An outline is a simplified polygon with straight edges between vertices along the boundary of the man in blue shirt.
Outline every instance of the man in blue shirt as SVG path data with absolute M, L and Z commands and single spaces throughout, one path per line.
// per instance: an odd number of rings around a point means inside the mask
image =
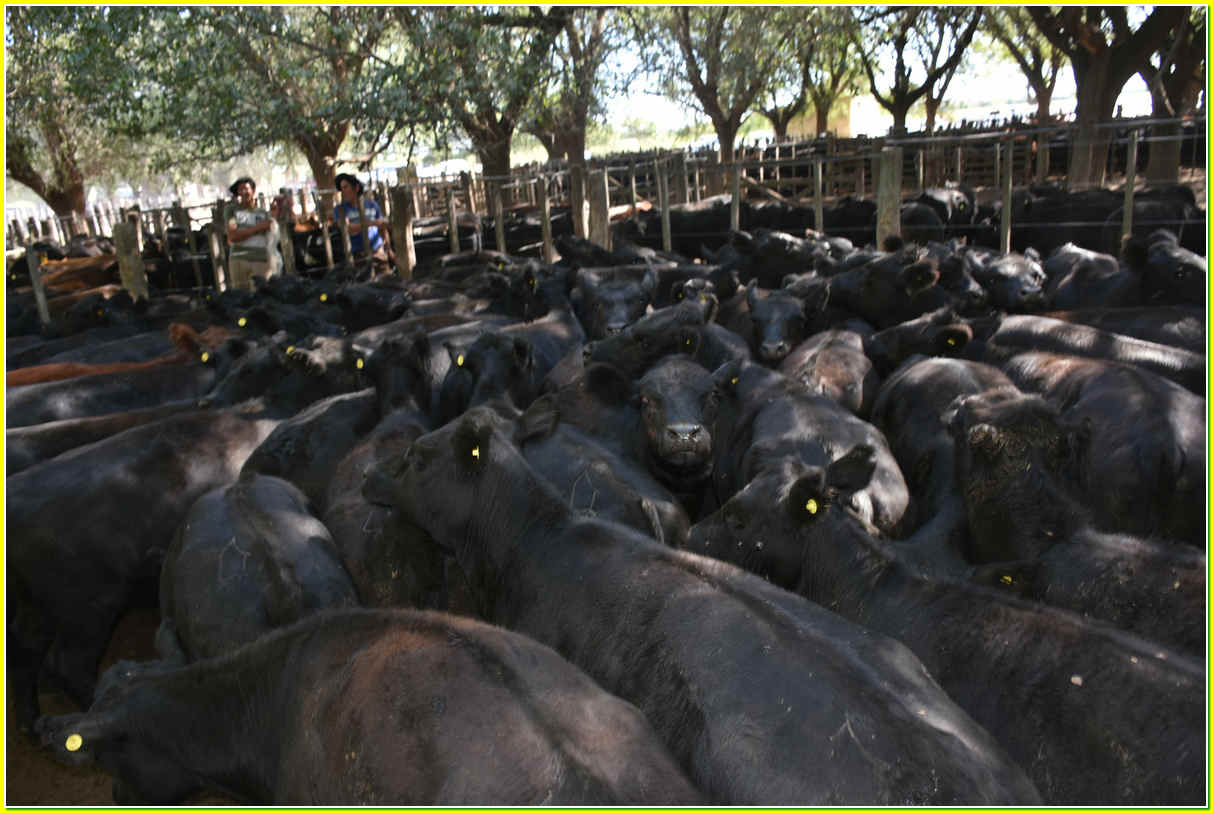
M 342 200 L 335 206 L 334 217 L 337 220 L 344 218 L 348 224 L 352 251 L 357 254 L 367 250 L 363 238 L 363 225 L 360 218 L 358 202 L 364 188 L 362 182 L 352 174 L 342 173 L 336 176 L 335 181 Z M 372 262 L 379 271 L 390 263 L 386 250 L 382 230 L 389 225 L 377 203 L 369 197 L 363 200 L 363 209 L 367 218 L 366 233 L 369 243 Z

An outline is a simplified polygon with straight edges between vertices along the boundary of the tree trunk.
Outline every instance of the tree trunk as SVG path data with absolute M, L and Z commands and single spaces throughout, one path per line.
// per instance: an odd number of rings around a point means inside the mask
M 925 111 L 925 133 L 929 135 L 933 134 L 935 126 L 935 121 L 938 109 L 941 105 L 942 99 L 932 99 L 928 97 L 924 99 Z
M 816 134 L 821 134 L 827 132 L 828 124 L 829 106 L 817 105 L 815 109 L 816 115 Z
M 1081 76 L 1076 74 L 1077 98 L 1075 117 L 1077 126 L 1071 148 L 1071 156 L 1069 166 L 1069 189 L 1074 190 L 1103 185 L 1105 181 L 1110 138 L 1109 131 L 1097 129 L 1098 122 L 1112 119 L 1116 99 L 1119 95 L 1121 87 L 1112 88 L 1107 79 L 1109 71 L 1108 58 L 1098 58 L 1110 53 L 1105 51 L 1105 55 L 1092 56 L 1088 67 Z
M 908 102 L 894 100 L 891 106 L 888 108 L 894 119 L 890 134 L 895 137 L 902 137 L 907 135 L 906 119 L 910 105 Z
M 770 119 L 773 126 L 774 135 L 776 143 L 781 143 L 787 141 L 787 132 L 789 124 L 789 120 L 781 116 Z
M 1178 123 L 1157 124 L 1150 128 L 1150 135 L 1154 138 L 1167 140 L 1152 140 L 1149 146 L 1148 164 L 1146 170 L 1146 181 L 1150 184 L 1178 182 L 1180 175 L 1181 140 L 1180 142 L 1181 129 Z M 1153 115 L 1159 118 L 1169 117 L 1169 113 L 1154 108 Z
M 322 189 L 331 189 L 335 187 L 335 177 L 336 173 L 333 161 L 335 153 L 313 147 L 311 143 L 297 142 L 307 161 L 317 188 Z
M 718 124 L 716 127 L 716 132 L 719 144 L 720 159 L 722 163 L 729 163 L 734 160 L 736 131 L 737 128 Z
M 1035 177 L 1036 183 L 1045 183 L 1050 167 L 1050 155 L 1049 134 L 1046 132 L 1037 134 L 1036 168 Z M 1043 92 L 1037 89 L 1037 122 L 1038 126 L 1046 126 L 1051 118 L 1049 111 L 1051 103 L 1051 92 Z
M 501 177 L 508 176 L 510 171 L 510 138 L 494 138 L 491 143 L 475 143 L 475 149 L 483 167 L 484 175 L 490 177 Z

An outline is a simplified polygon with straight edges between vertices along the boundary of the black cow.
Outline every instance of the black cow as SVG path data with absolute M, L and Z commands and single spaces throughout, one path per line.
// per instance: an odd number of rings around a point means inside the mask
M 1014 253 L 1002 255 L 987 250 L 969 248 L 964 255 L 967 269 L 973 278 L 988 292 L 991 306 L 1004 310 L 1022 312 L 1042 309 L 1046 302 L 1045 293 L 1046 274 L 1040 263 L 1039 253 L 1028 247 L 1023 254 Z
M 119 615 L 135 601 L 153 596 L 163 554 L 188 507 L 201 495 L 235 479 L 244 460 L 278 423 L 253 413 L 218 410 L 176 416 L 70 451 L 7 478 L 8 676 L 20 725 L 27 728 L 37 714 L 38 674 L 53 642 L 58 656 L 50 671 L 63 679 L 72 698 L 85 708 L 91 697 L 99 663 Z
M 234 650 L 276 628 L 289 625 L 320 609 L 357 606 L 357 596 L 328 530 L 308 511 L 306 494 L 281 478 L 243 471 L 234 483 L 204 494 L 190 507 L 165 555 L 159 583 L 161 621 L 155 644 L 162 657 L 183 663 L 217 656 Z
M 391 507 L 373 504 L 362 495 L 366 474 L 377 462 L 402 455 L 416 438 L 431 428 L 428 418 L 415 409 L 401 408 L 384 417 L 374 429 L 337 463 L 328 487 L 322 521 L 329 530 L 363 605 L 379 607 L 406 606 L 435 609 L 448 609 L 449 580 L 444 574 L 443 556 L 426 533 L 400 517 Z
M 1147 239 L 1133 238 L 1126 245 L 1124 251 L 1126 261 L 1133 267 L 1139 269 L 1142 276 L 1142 293 L 1145 304 L 1203 306 L 1207 285 L 1207 259 L 1180 245 L 1174 233 L 1163 228 L 1151 233 Z
M 819 394 L 835 401 L 857 416 L 866 418 L 869 414 L 881 380 L 863 349 L 863 338 L 859 333 L 849 330 L 825 330 L 817 333 L 796 345 L 779 365 L 778 371 L 792 380 L 801 383 L 808 392 Z
M 38 463 L 75 448 L 98 441 L 134 427 L 154 422 L 179 413 L 197 410 L 199 405 L 196 400 L 184 400 L 161 405 L 91 417 L 67 419 L 8 429 L 5 433 L 6 476 L 10 476 Z
M 96 762 L 114 777 L 114 798 L 121 803 L 174 803 L 206 788 L 252 804 L 335 805 L 677 805 L 701 803 L 702 797 L 687 780 L 636 708 L 610 695 L 546 647 L 516 634 L 468 619 L 416 611 L 347 610 L 321 613 L 226 656 L 176 669 L 120 662 L 107 672 L 89 712 L 40 719 L 38 733 L 59 759 L 75 764 Z
M 749 363 L 729 380 L 730 406 L 734 413 L 722 428 L 714 474 L 714 495 L 720 504 L 768 468 L 779 467 L 788 459 L 822 466 L 840 457 L 855 444 L 866 444 L 876 450 L 879 471 L 871 483 L 852 497 L 852 503 L 864 518 L 886 531 L 894 531 L 903 519 L 909 504 L 909 492 L 900 469 L 880 431 L 827 397 L 806 391 L 784 375 Z
M 1101 620 L 1146 639 L 1185 651 L 1194 658 L 1204 658 L 1207 614 L 1207 558 L 1204 552 L 1120 534 L 1104 534 L 1085 526 L 1059 540 L 1034 559 L 994 563 L 974 570 L 972 580 L 1030 599 Z
M 1040 316 L 1095 327 L 1105 331 L 1203 354 L 1207 346 L 1207 340 L 1205 312 L 1203 307 L 1177 306 L 1149 306 L 1126 308 L 1084 308 L 1067 311 L 1052 311 L 1039 314 Z
M 1068 242 L 1050 253 L 1043 266 L 1047 279 L 1045 290 L 1048 307 L 1056 309 L 1071 309 L 1081 307 L 1127 307 L 1142 304 L 1142 276 L 1128 264 L 1123 265 L 1113 256 L 1086 249 Z
M 919 803 L 977 801 L 1025 802 L 1037 796 L 1018 768 L 1002 756 L 987 733 L 970 722 L 933 683 L 919 664 L 898 644 L 848 625 L 836 616 L 727 565 L 665 547 L 623 526 L 580 517 L 525 461 L 508 437 L 476 411 L 414 442 L 405 458 L 381 466 L 367 487 L 403 509 L 455 555 L 494 621 L 550 643 L 604 686 L 640 707 L 696 784 L 717 804 Z
M 951 436 L 941 418 L 956 398 L 1014 386 L 1010 379 L 994 366 L 963 359 L 911 357 L 888 377 L 880 388 L 871 412 L 871 421 L 883 433 L 904 476 L 911 494 L 915 515 L 906 528 L 914 527 L 945 509 L 948 500 L 958 494 L 959 481 L 954 472 L 954 449 Z
M 618 332 L 641 317 L 652 302 L 657 283 L 657 272 L 651 268 L 622 267 L 613 269 L 594 269 L 582 268 L 577 271 L 573 298 L 578 316 L 588 338 L 599 339 Z
M 808 337 L 807 327 L 813 312 L 820 310 L 819 302 L 800 298 L 784 291 L 771 291 L 760 297 L 756 281 L 751 281 L 746 288 L 749 321 L 751 325 L 750 344 L 754 359 L 771 367 L 779 365 L 795 346 Z
M 1130 365 L 1044 353 L 1025 353 L 1012 358 L 1001 367 L 1022 390 L 1040 393 L 1058 407 L 1065 422 L 1080 432 L 1077 473 L 1083 501 L 1094 510 L 1093 526 L 1103 531 L 1165 537 L 1204 549 L 1207 543 L 1202 507 L 1207 490 L 1205 400 L 1157 375 Z
M 689 547 L 760 571 L 798 561 L 797 592 L 876 633 L 892 636 L 910 648 L 950 696 L 987 728 L 1033 778 L 1047 802 L 1076 804 L 1199 803 L 1205 792 L 1204 662 L 1097 622 L 965 582 L 925 576 L 899 553 L 897 544 L 879 540 L 872 528 L 848 510 L 848 498 L 866 483 L 875 466 L 871 448 L 857 447 L 826 467 L 799 465 L 771 471 L 739 493 L 718 513 L 693 527 Z
M 378 397 L 374 389 L 368 388 L 357 392 L 338 394 L 315 402 L 284 421 L 253 451 L 242 467 L 242 474 L 255 473 L 283 478 L 305 493 L 312 510 L 319 514 L 325 512 L 328 487 L 337 463 L 378 423 L 380 416 Z

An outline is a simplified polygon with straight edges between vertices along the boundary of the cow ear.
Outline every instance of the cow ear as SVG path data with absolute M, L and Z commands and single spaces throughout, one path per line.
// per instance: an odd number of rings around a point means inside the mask
M 466 355 L 463 349 L 457 348 L 449 342 L 444 342 L 443 345 L 447 352 L 450 360 L 451 367 L 463 367 L 466 360 Z
M 469 416 L 462 419 L 456 428 L 452 442 L 458 466 L 463 472 L 478 473 L 483 470 L 484 464 L 487 460 L 492 436 L 492 425 L 473 416 Z
M 555 398 L 549 394 L 537 398 L 518 419 L 514 438 L 516 443 L 521 445 L 535 439 L 549 436 L 555 429 L 559 422 L 559 410 Z
M 829 297 L 829 285 L 822 281 L 818 284 L 810 284 L 803 287 L 805 293 L 802 297 L 802 310 L 806 319 L 810 319 L 824 311 L 827 305 Z
M 83 713 L 41 717 L 35 723 L 35 732 L 44 747 L 48 748 L 57 761 L 76 766 L 91 764 L 97 756 L 126 738 L 119 713 L 115 710 L 97 713 Z
M 526 371 L 534 367 L 534 358 L 531 344 L 529 340 L 524 337 L 515 337 L 513 341 L 514 358 L 520 368 Z
M 967 325 L 961 324 L 959 325 L 947 325 L 936 332 L 934 339 L 934 352 L 939 355 L 952 355 L 961 352 L 972 338 L 972 329 Z
M 746 302 L 751 311 L 755 308 L 759 300 L 757 288 L 757 280 L 752 278 L 746 287 Z
M 825 472 L 818 467 L 813 466 L 807 473 L 800 476 L 793 482 L 783 503 L 784 509 L 793 521 L 803 523 L 811 521 L 820 517 L 829 503 Z
M 900 273 L 900 278 L 907 291 L 914 293 L 924 290 L 936 284 L 939 277 L 938 269 L 930 261 L 919 261 L 908 266 Z
M 875 451 L 873 447 L 867 444 L 858 444 L 841 457 L 831 462 L 826 469 L 826 482 L 829 487 L 847 495 L 855 493 L 868 485 L 876 468 Z
M 698 352 L 700 345 L 700 335 L 699 331 L 691 327 L 685 326 L 678 329 L 677 333 L 678 337 L 677 341 L 678 351 L 690 356 L 695 356 Z
M 713 383 L 719 391 L 732 395 L 736 393 L 742 367 L 741 361 L 734 359 L 719 366 L 712 374 Z
M 627 377 L 614 365 L 598 362 L 585 367 L 585 387 L 593 395 L 612 405 L 620 405 L 625 403 L 630 399 L 633 388 L 631 380 Z

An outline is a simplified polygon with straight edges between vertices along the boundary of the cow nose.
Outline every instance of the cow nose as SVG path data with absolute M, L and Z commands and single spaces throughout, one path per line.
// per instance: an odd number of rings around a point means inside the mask
M 625 323 L 620 322 L 618 323 L 610 323 L 605 326 L 605 331 L 606 335 L 611 336 L 621 333 L 626 326 Z
M 780 359 L 787 355 L 790 350 L 789 344 L 784 340 L 779 342 L 764 342 L 761 347 L 761 351 L 764 358 L 773 359 Z
M 676 442 L 694 442 L 698 440 L 703 430 L 702 425 L 682 424 L 667 425 L 666 431 L 668 440 Z

